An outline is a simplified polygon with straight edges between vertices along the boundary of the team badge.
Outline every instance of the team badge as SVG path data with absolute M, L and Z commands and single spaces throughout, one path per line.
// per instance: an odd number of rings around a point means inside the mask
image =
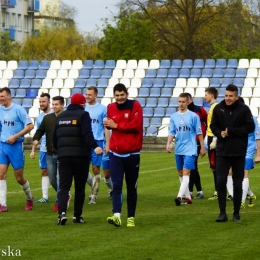
M 259 135 L 259 132 L 254 133 L 257 135 Z
M 77 124 L 77 120 L 72 120 L 72 124 L 74 125 Z
M 5 121 L 6 120 L 8 119 L 8 115 L 7 113 L 4 117 Z
M 180 124 L 184 124 L 184 120 L 182 119 L 181 118 Z
M 127 114 L 129 113 L 125 113 L 124 116 L 126 118 L 128 118 L 129 115 Z

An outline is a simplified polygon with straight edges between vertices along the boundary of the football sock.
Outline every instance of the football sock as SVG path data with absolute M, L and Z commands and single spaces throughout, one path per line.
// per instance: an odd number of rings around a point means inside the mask
M 244 204 L 247 196 L 247 192 L 249 187 L 249 180 L 248 178 L 244 178 L 243 180 L 242 187 L 243 191 L 242 196 L 242 201 Z
M 48 199 L 48 195 L 49 183 L 49 177 L 47 176 L 42 176 L 42 192 L 43 198 Z
M 253 196 L 254 195 L 250 187 L 250 185 L 247 192 L 247 193 L 249 196 Z
M 28 200 L 32 199 L 32 195 L 30 189 L 29 183 L 27 180 L 26 183 L 22 185 L 21 186 L 24 191 L 25 194 L 27 199 Z
M 101 176 L 100 174 L 96 175 L 95 174 L 93 181 L 92 189 L 93 191 L 93 195 L 97 195 L 98 193 L 100 184 Z
M 181 184 L 182 182 L 183 177 L 179 176 L 179 180 Z
M 188 194 L 189 190 L 189 186 L 188 188 L 189 182 L 189 176 L 184 176 L 183 175 L 181 184 L 180 189 L 178 195 L 178 197 L 182 198 L 185 193 L 185 196 L 187 192 Z
M 115 217 L 116 215 L 120 220 L 121 214 L 122 213 L 114 213 Z
M 110 190 L 113 190 L 113 184 L 111 178 L 111 177 L 107 179 L 105 178 L 104 177 L 104 181 L 107 186 Z
M 87 183 L 90 184 L 88 185 L 92 187 L 93 183 L 93 178 L 90 172 L 88 174 Z
M 5 206 L 6 206 L 6 199 L 7 187 L 6 180 L 0 180 L 0 205 Z
M 226 184 L 229 195 L 231 195 L 233 198 L 233 181 L 232 176 L 228 176 L 227 181 L 227 186 Z

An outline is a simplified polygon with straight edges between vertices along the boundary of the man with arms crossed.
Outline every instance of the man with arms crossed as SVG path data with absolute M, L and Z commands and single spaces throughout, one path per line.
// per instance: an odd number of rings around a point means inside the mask
M 40 170 L 41 168 L 42 182 L 42 198 L 34 202 L 37 203 L 45 203 L 49 202 L 48 196 L 49 182 L 49 178 L 47 168 L 46 154 L 47 156 L 46 147 L 46 137 L 45 133 L 42 137 L 40 148 L 39 162 Z M 39 101 L 40 109 L 43 111 L 36 118 L 36 128 L 38 129 L 43 119 L 43 117 L 51 112 L 50 103 L 50 95 L 47 93 L 42 93 L 40 96 Z M 36 146 L 32 144 L 32 148 L 30 156 L 33 160 L 35 157 L 35 150 Z
M 197 154 L 197 146 L 196 135 L 198 135 L 199 142 L 201 147 L 200 152 L 202 158 L 206 153 L 204 146 L 204 142 L 202 133 L 200 120 L 198 115 L 188 110 L 188 97 L 186 93 L 181 93 L 178 99 L 179 111 L 173 114 L 170 119 L 170 128 L 166 147 L 166 151 L 169 153 L 172 151 L 171 146 L 174 136 L 176 140 L 175 149 L 175 154 L 176 164 L 180 178 L 181 184 L 178 194 L 175 200 L 176 206 L 180 206 L 182 198 L 185 194 L 186 197 L 185 204 L 192 204 L 192 202 L 189 191 L 189 179 L 190 171 L 195 168 L 195 161 Z
M 0 89 L 0 118 L 1 126 L 0 149 L 0 212 L 8 212 L 6 197 L 7 192 L 6 177 L 9 164 L 11 164 L 14 170 L 14 173 L 16 180 L 21 186 L 26 196 L 26 205 L 25 210 L 32 210 L 33 206 L 33 197 L 30 190 L 29 182 L 25 179 L 23 175 L 24 165 L 24 153 L 23 146 L 24 136 L 31 131 L 34 127 L 30 118 L 27 113 L 25 109 L 18 105 L 12 102 L 11 92 L 9 88 L 5 87 Z
M 122 225 L 121 219 L 122 201 L 122 189 L 124 177 L 125 177 L 127 192 L 127 227 L 135 227 L 134 219 L 135 215 L 137 200 L 137 184 L 139 172 L 140 158 L 140 151 L 142 147 L 143 137 L 143 115 L 141 105 L 136 100 L 129 100 L 127 90 L 124 84 L 120 83 L 115 85 L 113 90 L 114 94 L 115 102 L 108 106 L 108 117 L 104 121 L 105 128 L 113 130 L 112 132 L 109 144 L 110 150 L 110 171 L 113 184 L 112 202 L 113 206 L 113 216 L 107 218 L 108 223 L 118 227 Z

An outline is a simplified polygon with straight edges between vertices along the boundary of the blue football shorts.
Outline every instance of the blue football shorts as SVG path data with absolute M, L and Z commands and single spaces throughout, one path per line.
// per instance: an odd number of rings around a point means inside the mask
M 91 152 L 91 162 L 93 166 L 101 166 L 102 160 L 103 155 L 97 155 L 94 151 L 94 149 L 92 149 Z M 98 146 L 102 148 L 103 146 L 103 140 L 99 141 L 96 140 Z
M 39 158 L 39 165 L 40 169 L 47 169 L 47 160 L 46 158 L 47 152 L 40 151 Z
M 251 158 L 245 158 L 245 164 L 244 169 L 246 170 L 250 170 L 254 168 L 254 160 Z
M 0 143 L 0 164 L 8 165 L 11 164 L 14 170 L 24 168 L 25 157 L 24 155 L 23 142 L 16 142 L 13 144 L 12 145 L 7 143 L 1 142 Z
M 102 168 L 103 170 L 107 170 L 110 169 L 109 162 L 109 153 L 105 154 L 103 154 L 102 159 Z
M 180 170 L 185 169 L 183 168 L 190 170 L 196 169 L 195 168 L 195 162 L 196 156 L 177 155 L 175 153 L 176 165 L 177 169 Z

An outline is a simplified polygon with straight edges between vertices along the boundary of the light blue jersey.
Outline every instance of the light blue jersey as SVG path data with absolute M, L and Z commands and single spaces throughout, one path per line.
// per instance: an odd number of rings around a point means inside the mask
M 96 105 L 91 106 L 87 104 L 86 103 L 85 112 L 86 110 L 89 114 L 91 119 L 92 129 L 93 134 L 95 139 L 99 141 L 104 140 L 104 129 L 103 120 L 106 116 L 107 118 L 107 107 L 99 103 L 94 104 Z
M 24 129 L 27 124 L 32 123 L 31 119 L 28 115 L 25 109 L 19 105 L 12 103 L 10 107 L 6 108 L 4 106 L 0 106 L 0 121 L 2 126 L 1 137 L 1 142 L 6 142 L 10 136 L 12 136 Z M 22 136 L 17 139 L 16 138 L 16 142 L 21 142 L 24 140 L 24 136 Z
M 173 136 L 175 136 L 176 140 L 175 150 L 175 154 L 180 155 L 193 156 L 193 155 L 197 156 L 197 149 L 196 134 L 202 134 L 200 120 L 198 115 L 188 110 L 187 112 L 183 114 L 179 112 L 179 111 L 171 115 L 170 122 L 170 127 L 169 134 Z
M 246 157 L 247 158 L 253 159 L 254 157 L 255 152 L 256 148 L 256 140 L 260 139 L 260 131 L 257 120 L 253 115 L 253 119 L 255 124 L 255 128 L 254 132 L 250 133 L 248 136 L 248 144 L 247 148 Z
M 47 115 L 43 112 L 41 112 L 36 118 L 36 131 L 39 128 L 44 116 Z M 42 137 L 40 148 L 40 151 L 43 152 L 47 152 L 46 147 L 46 135 L 45 133 Z M 50 112 L 48 114 L 53 112 L 51 109 Z

